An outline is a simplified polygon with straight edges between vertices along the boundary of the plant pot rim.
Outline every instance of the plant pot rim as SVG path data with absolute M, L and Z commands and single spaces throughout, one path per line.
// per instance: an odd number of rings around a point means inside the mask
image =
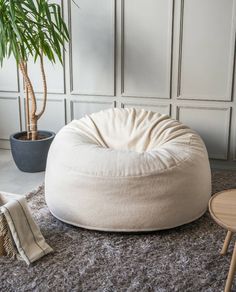
M 19 141 L 23 143 L 27 143 L 28 141 L 28 143 L 35 142 L 40 143 L 41 141 L 41 143 L 47 140 L 50 140 L 55 137 L 56 134 L 54 132 L 45 130 L 38 130 L 38 134 L 39 133 L 51 134 L 47 137 L 39 140 L 21 140 L 15 137 L 16 135 L 20 135 L 20 136 L 25 134 L 28 132 L 26 131 L 22 131 L 16 132 L 10 136 L 11 141 L 12 140 Z

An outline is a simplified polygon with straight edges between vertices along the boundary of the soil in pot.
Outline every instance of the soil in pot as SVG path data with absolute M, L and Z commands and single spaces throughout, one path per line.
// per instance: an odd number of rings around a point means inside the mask
M 22 136 L 20 136 L 16 139 L 23 140 L 31 141 L 33 139 L 28 139 L 27 134 L 22 134 Z M 36 140 L 42 140 L 48 138 L 48 136 L 44 135 L 41 134 L 40 136 L 40 134 L 38 135 Z

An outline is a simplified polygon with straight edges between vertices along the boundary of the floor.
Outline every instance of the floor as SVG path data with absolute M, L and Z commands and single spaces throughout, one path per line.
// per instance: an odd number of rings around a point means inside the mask
M 44 172 L 34 173 L 25 173 L 17 169 L 11 155 L 11 152 L 8 150 L 4 150 L 0 149 L 0 191 L 15 193 L 20 194 L 26 194 L 36 188 L 43 183 L 44 179 Z
M 29 267 L 22 261 L 14 261 L 6 257 L 0 257 L 0 292 L 12 291 L 16 292 L 27 291 L 141 291 L 157 291 L 168 292 L 172 291 L 201 292 L 216 292 L 223 291 L 232 255 L 234 241 L 230 244 L 228 253 L 224 256 L 220 254 L 226 231 L 212 220 L 208 212 L 198 220 L 179 227 L 155 232 L 137 233 L 100 232 L 73 227 L 60 221 L 52 216 L 45 204 L 43 187 L 29 198 L 29 206 L 49 245 L 56 251 L 44 257 Z M 212 171 L 213 193 L 232 188 L 236 188 L 236 171 Z M 232 291 L 236 291 L 236 275 L 235 277 Z

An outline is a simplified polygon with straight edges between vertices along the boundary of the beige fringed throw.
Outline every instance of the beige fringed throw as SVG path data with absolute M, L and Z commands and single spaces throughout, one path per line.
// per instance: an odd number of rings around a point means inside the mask
M 26 199 L 22 196 L 4 193 L 0 193 L 0 254 L 3 253 L 11 257 L 16 257 L 14 256 L 19 255 L 28 265 L 33 262 L 52 251 L 52 248 L 46 243 L 44 238 L 41 233 L 39 228 L 33 219 L 27 205 Z

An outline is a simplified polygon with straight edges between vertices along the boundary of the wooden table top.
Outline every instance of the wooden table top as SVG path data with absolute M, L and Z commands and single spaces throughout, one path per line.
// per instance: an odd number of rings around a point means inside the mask
M 236 189 L 229 189 L 231 190 L 227 190 L 217 193 L 210 199 L 209 204 L 209 210 L 212 217 L 219 225 L 226 229 L 231 231 L 236 232 Z

